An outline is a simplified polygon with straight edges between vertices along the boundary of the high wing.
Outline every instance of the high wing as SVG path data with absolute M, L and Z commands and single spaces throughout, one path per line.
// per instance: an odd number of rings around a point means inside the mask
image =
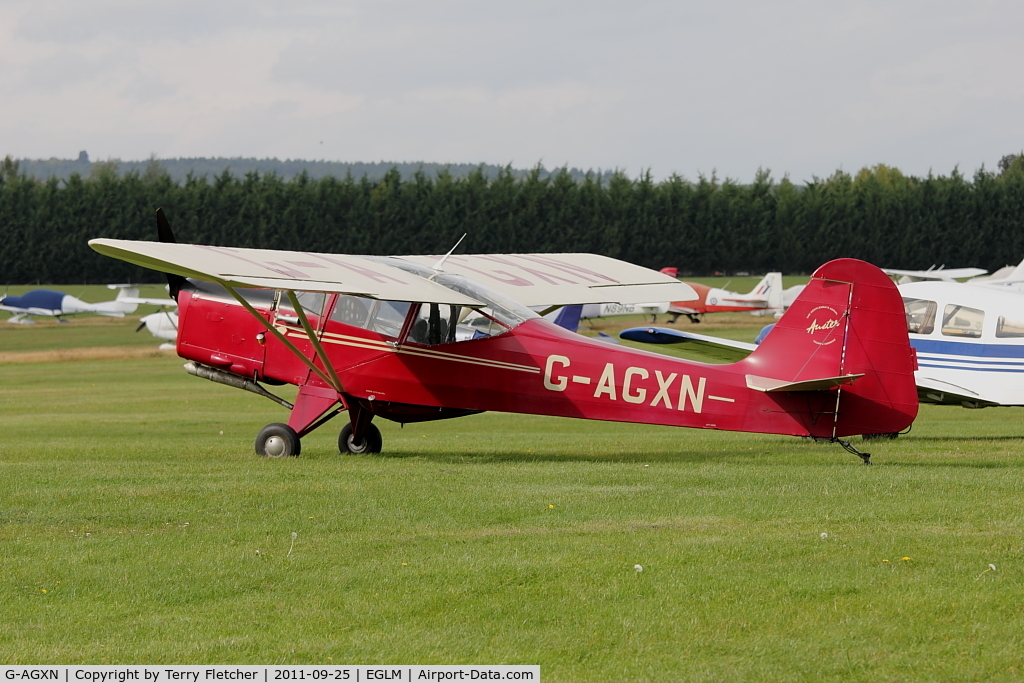
M 481 307 L 484 303 L 387 262 L 393 258 L 432 267 L 439 257 L 420 256 L 378 257 L 219 247 L 198 245 L 106 239 L 94 239 L 88 243 L 97 252 L 154 270 L 239 287 L 255 287 L 351 294 L 379 299 Z M 465 275 L 527 306 L 550 306 L 591 303 L 640 303 L 655 300 L 687 300 L 697 298 L 691 287 L 655 271 L 595 254 L 452 255 L 443 264 L 444 272 Z
M 585 253 L 557 253 L 553 254 L 502 254 L 454 255 L 447 258 L 443 266 L 445 272 L 460 274 L 494 289 L 527 306 L 548 307 L 577 304 L 605 303 L 636 304 L 664 301 L 691 301 L 699 297 L 692 287 L 660 272 L 601 255 Z M 437 263 L 439 256 L 400 256 L 399 258 L 430 267 Z
M 735 362 L 747 357 L 758 347 L 753 344 L 667 328 L 653 327 L 624 329 L 619 336 L 624 339 L 638 342 L 656 344 L 681 344 L 688 350 L 692 350 L 707 358 L 729 363 Z
M 459 305 L 471 307 L 482 306 L 482 302 L 438 284 L 388 265 L 356 256 L 302 252 L 220 247 L 201 245 L 106 239 L 93 239 L 88 244 L 97 252 L 157 271 L 214 282 L 233 287 L 249 287 L 341 293 L 387 300 Z

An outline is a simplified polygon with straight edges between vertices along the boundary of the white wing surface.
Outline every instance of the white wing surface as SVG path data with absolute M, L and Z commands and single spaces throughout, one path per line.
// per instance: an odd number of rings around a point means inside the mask
M 585 253 L 556 253 L 552 254 L 534 254 L 452 255 L 445 260 L 442 270 L 470 278 L 499 291 L 526 306 L 549 306 L 597 303 L 638 304 L 651 302 L 688 301 L 698 299 L 697 294 L 690 286 L 660 272 L 601 255 Z M 440 256 L 403 256 L 399 258 L 430 267 L 437 263 Z
M 154 270 L 233 286 L 343 293 L 382 299 L 479 307 L 484 303 L 425 278 L 385 263 L 383 259 L 350 255 L 235 248 L 95 238 L 88 243 L 97 252 Z M 635 304 L 656 301 L 684 301 L 698 298 L 691 287 L 659 272 L 596 254 L 516 254 L 512 255 L 464 255 L 448 257 L 442 268 L 446 272 L 459 274 L 482 283 L 529 307 L 595 303 Z M 402 256 L 398 258 L 430 267 L 437 263 L 438 256 Z
M 482 302 L 438 284 L 388 265 L 349 255 L 218 247 L 213 246 L 105 239 L 93 239 L 88 244 L 99 253 L 158 271 L 239 287 L 253 287 L 352 294 L 387 300 L 448 304 L 472 307 L 481 306 Z
M 886 274 L 903 276 L 917 280 L 926 280 L 951 281 L 983 275 L 988 272 L 984 269 L 967 267 L 968 268 L 918 270 L 882 269 Z

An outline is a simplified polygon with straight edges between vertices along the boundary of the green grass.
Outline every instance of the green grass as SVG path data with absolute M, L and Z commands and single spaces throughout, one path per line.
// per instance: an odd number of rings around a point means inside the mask
M 1021 643 L 1024 463 L 1019 411 L 924 407 L 912 432 L 894 442 L 865 442 L 878 464 L 869 468 L 837 447 L 799 439 L 496 414 L 405 427 L 383 421 L 384 455 L 339 456 L 335 442 L 340 420 L 303 439 L 303 457 L 278 462 L 253 456 L 252 441 L 259 428 L 286 415 L 271 402 L 185 375 L 175 357 L 136 360 L 0 365 L 0 661 L 11 663 L 538 663 L 548 681 L 609 680 L 1019 680 L 1024 667 Z

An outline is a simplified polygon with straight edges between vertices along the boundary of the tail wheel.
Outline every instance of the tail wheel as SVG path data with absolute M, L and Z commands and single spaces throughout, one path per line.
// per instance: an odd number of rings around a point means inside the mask
M 382 437 L 380 431 L 375 425 L 371 423 L 366 426 L 361 442 L 356 442 L 353 436 L 351 423 L 347 423 L 342 429 L 339 436 L 339 452 L 344 453 L 360 454 L 367 453 L 380 453 L 382 448 Z
M 255 449 L 257 454 L 264 457 L 275 458 L 293 457 L 299 455 L 301 450 L 301 444 L 299 436 L 289 425 L 280 423 L 273 423 L 263 428 L 259 433 L 255 442 Z

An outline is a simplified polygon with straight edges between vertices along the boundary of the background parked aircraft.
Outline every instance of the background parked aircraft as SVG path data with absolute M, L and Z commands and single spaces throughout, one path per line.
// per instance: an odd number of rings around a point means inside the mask
M 899 285 L 906 312 L 910 342 L 917 352 L 918 366 L 915 376 L 920 402 L 960 405 L 969 408 L 1024 405 L 1024 294 L 1009 289 L 1003 290 L 989 286 L 935 280 L 914 282 Z M 626 340 L 662 344 L 683 344 L 710 359 L 725 362 L 734 362 L 749 355 L 757 345 L 667 328 L 639 327 L 623 331 L 620 336 Z
M 178 334 L 178 312 L 166 309 L 158 312 L 149 314 L 140 318 L 140 325 L 136 329 L 136 333 L 144 328 L 155 337 L 168 342 L 160 345 L 160 349 L 173 349 Z
M 899 276 L 898 283 L 903 284 L 920 281 L 956 281 L 983 275 L 988 272 L 982 268 L 963 268 L 947 269 L 943 266 L 937 268 L 933 266 L 926 270 L 907 270 L 882 268 L 883 272 L 892 276 Z M 1012 265 L 1009 270 L 1013 270 Z
M 781 314 L 795 299 L 803 289 L 804 285 L 798 285 L 784 290 L 780 271 L 766 274 L 751 291 L 745 294 L 692 282 L 687 282 L 697 293 L 699 298 L 695 301 L 683 302 L 673 302 L 667 310 L 673 317 L 669 322 L 674 322 L 681 316 L 686 316 L 693 322 L 699 322 L 704 314 L 726 312 L 749 312 L 755 315 Z
M 0 300 L 0 309 L 14 314 L 7 319 L 8 323 L 33 324 L 32 316 L 56 317 L 59 321 L 64 322 L 64 316 L 88 313 L 112 317 L 122 317 L 135 312 L 139 304 L 174 305 L 173 300 L 140 298 L 138 287 L 126 284 L 108 285 L 108 289 L 118 289 L 118 294 L 114 300 L 95 303 L 87 303 L 71 295 L 55 290 L 41 289 L 33 290 L 19 296 L 6 296 Z

